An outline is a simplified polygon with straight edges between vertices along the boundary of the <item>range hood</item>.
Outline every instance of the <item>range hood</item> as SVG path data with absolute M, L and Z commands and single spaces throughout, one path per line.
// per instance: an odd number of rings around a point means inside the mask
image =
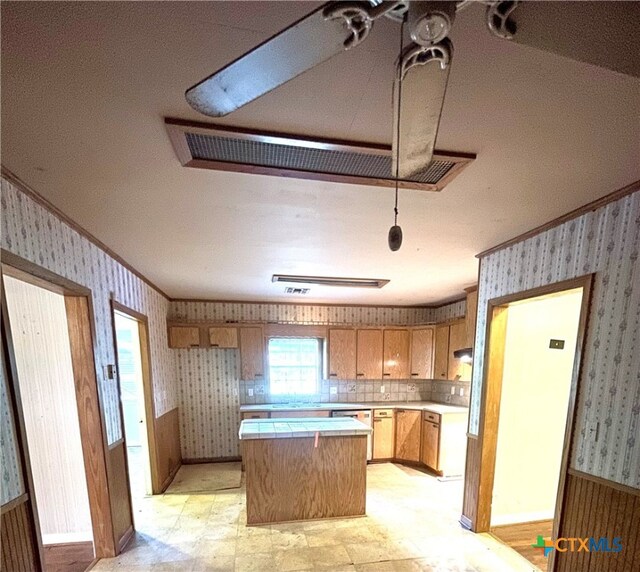
M 473 359 L 473 348 L 468 348 L 460 349 L 453 352 L 454 357 L 466 363 L 472 363 Z

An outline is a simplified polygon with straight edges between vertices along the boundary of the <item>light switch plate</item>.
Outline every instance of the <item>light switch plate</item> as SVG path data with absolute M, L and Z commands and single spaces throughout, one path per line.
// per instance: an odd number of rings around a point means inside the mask
M 251 388 L 250 388 L 247 390 L 248 394 L 249 397 L 253 397 L 254 393 L 254 390 Z
M 330 389 L 330 394 L 332 395 L 336 395 L 338 392 L 338 388 L 335 386 L 331 386 Z
M 380 389 L 380 393 L 385 393 L 385 386 L 383 385 L 381 385 Z
M 460 388 L 459 393 L 459 394 L 461 397 L 464 396 L 464 388 Z
M 453 385 L 451 388 L 451 395 L 455 395 L 455 388 Z

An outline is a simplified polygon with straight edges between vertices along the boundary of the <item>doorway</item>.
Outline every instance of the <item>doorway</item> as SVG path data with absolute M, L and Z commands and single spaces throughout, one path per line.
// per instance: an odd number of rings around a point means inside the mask
M 553 552 L 550 558 L 532 545 L 555 536 L 561 520 L 565 485 L 572 439 L 581 357 L 589 305 L 591 276 L 577 279 L 489 301 L 483 391 L 481 400 L 480 441 L 482 463 L 479 468 L 481 484 L 477 500 L 478 525 L 475 532 L 488 532 L 518 552 L 533 564 L 544 570 L 553 568 Z
M 25 429 L 26 445 L 29 452 L 33 487 L 43 548 L 45 572 L 63 571 L 81 572 L 87 569 L 95 557 L 93 529 L 87 477 L 85 466 L 65 299 L 63 295 L 6 275 L 4 282 L 7 307 L 12 333 L 13 350 L 17 372 L 17 382 L 22 404 L 22 418 Z
M 143 512 L 143 498 L 157 492 L 157 473 L 154 461 L 155 442 L 153 397 L 150 375 L 150 362 L 147 317 L 112 301 L 115 345 L 117 353 L 118 375 L 120 387 L 123 434 L 125 438 L 129 484 L 133 508 L 134 518 L 140 519 Z

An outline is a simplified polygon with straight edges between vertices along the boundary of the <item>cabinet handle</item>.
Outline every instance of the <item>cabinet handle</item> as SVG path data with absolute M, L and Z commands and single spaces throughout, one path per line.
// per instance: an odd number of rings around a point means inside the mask
M 338 375 L 335 373 L 330 373 L 329 376 L 331 377 L 335 377 Z
M 263 374 L 258 373 L 253 375 L 255 376 L 254 377 L 258 378 L 263 377 Z
M 219 347 L 219 344 L 211 344 L 211 347 Z
M 356 376 L 363 377 L 364 377 L 365 374 L 363 373 L 357 373 Z
M 419 373 L 411 373 L 411 376 L 416 376 L 416 377 L 420 375 Z
M 388 373 L 383 373 L 383 376 L 389 376 L 392 374 Z
M 374 423 L 382 422 L 381 421 L 381 419 L 374 419 Z

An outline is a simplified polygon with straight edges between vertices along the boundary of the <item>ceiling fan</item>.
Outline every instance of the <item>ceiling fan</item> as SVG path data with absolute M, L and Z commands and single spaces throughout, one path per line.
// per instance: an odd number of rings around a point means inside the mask
M 393 154 L 393 171 L 398 179 L 411 178 L 428 167 L 432 158 L 453 55 L 453 46 L 448 37 L 453 25 L 456 12 L 474 3 L 486 4 L 486 24 L 495 36 L 549 51 L 631 75 L 640 76 L 639 40 L 640 2 L 590 2 L 474 1 L 370 0 L 332 2 L 325 4 L 187 90 L 186 99 L 194 109 L 208 116 L 217 117 L 226 115 L 345 50 L 353 49 L 365 41 L 379 18 L 386 17 L 406 25 L 412 41 L 403 49 L 397 62 L 393 93 L 394 121 Z

